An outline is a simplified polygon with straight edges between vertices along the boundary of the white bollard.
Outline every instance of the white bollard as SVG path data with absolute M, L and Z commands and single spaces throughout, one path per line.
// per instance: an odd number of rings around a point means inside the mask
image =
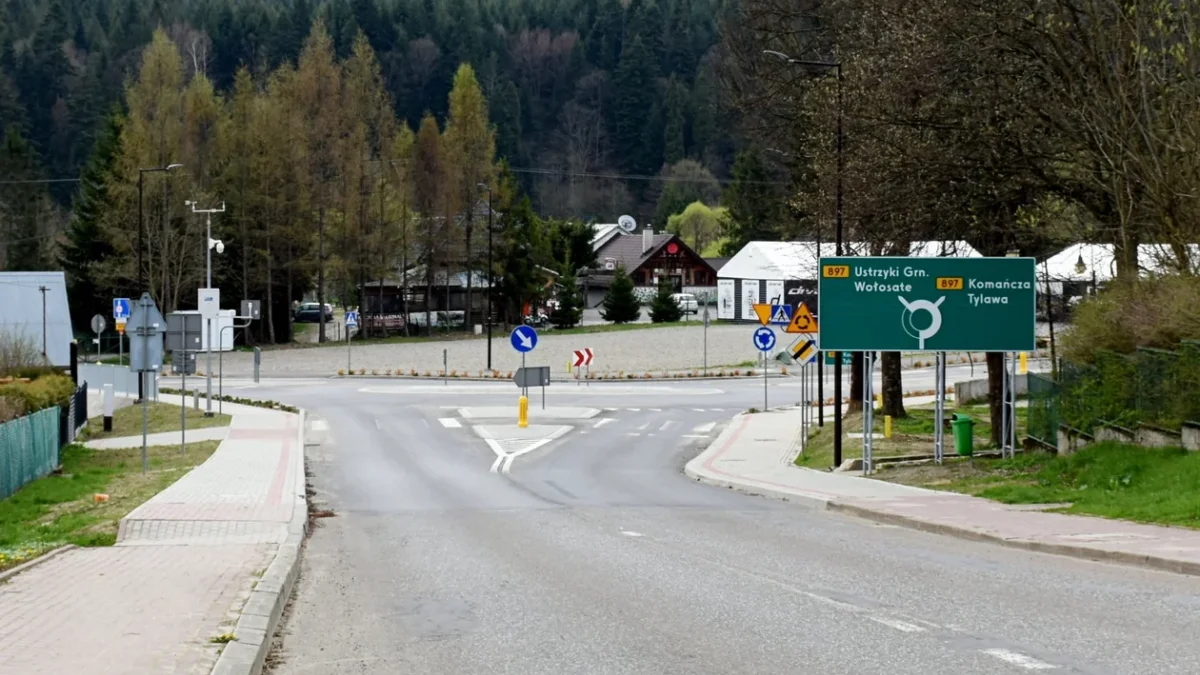
M 115 405 L 114 398 L 114 388 L 111 383 L 102 385 L 103 407 L 103 430 L 111 433 L 113 424 L 113 417 Z

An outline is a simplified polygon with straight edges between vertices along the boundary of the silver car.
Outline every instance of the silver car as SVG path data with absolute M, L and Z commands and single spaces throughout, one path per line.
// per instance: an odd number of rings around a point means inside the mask
M 695 295 L 688 293 L 676 293 L 671 296 L 684 314 L 694 314 L 698 313 L 698 303 Z

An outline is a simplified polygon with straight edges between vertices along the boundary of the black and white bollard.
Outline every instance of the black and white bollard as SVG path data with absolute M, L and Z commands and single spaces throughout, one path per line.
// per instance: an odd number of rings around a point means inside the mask
M 103 430 L 106 432 L 111 432 L 113 427 L 114 401 L 114 388 L 112 384 L 104 384 L 102 388 L 103 404 Z

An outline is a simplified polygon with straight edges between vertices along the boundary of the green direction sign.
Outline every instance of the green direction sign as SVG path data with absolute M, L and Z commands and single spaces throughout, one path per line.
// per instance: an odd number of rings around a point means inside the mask
M 1031 258 L 920 258 L 898 257 L 837 257 L 821 259 L 819 345 L 823 351 L 1032 351 L 1035 347 L 1035 261 Z
M 835 352 L 827 351 L 823 352 L 825 365 L 832 366 L 836 364 L 836 361 L 834 356 Z M 842 362 L 844 366 L 848 366 L 852 365 L 852 352 L 846 351 L 842 352 Z

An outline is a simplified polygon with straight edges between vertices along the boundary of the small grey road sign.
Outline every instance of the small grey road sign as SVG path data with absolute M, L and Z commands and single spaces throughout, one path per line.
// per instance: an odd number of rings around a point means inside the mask
M 102 334 L 106 327 L 106 321 L 104 315 L 96 314 L 91 321 L 91 328 L 97 335 Z
M 166 326 L 162 316 L 149 293 L 145 293 L 134 304 L 127 326 L 127 332 L 130 338 L 130 361 L 131 369 L 139 372 L 160 370 L 163 359 L 163 336 Z
M 514 375 L 513 380 L 518 388 L 542 387 L 550 385 L 550 366 L 537 366 L 529 367 L 519 368 Z

